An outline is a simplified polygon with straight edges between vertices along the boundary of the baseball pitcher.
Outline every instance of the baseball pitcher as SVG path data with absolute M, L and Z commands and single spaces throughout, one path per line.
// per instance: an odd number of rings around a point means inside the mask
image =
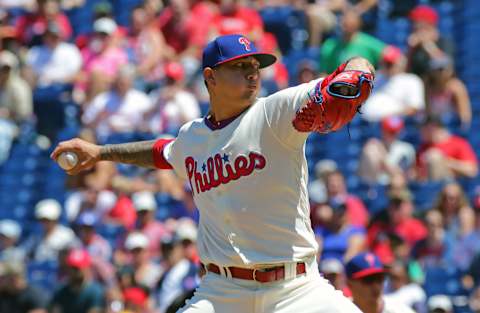
M 195 294 L 179 312 L 190 313 L 276 313 L 360 312 L 358 308 L 324 280 L 319 274 L 315 258 L 317 245 L 310 223 L 310 213 L 307 189 L 308 169 L 304 151 L 306 139 L 310 132 L 326 133 L 340 129 L 352 119 L 372 90 L 373 68 L 365 59 L 355 58 L 348 61 L 327 77 L 280 91 L 263 99 L 257 97 L 260 86 L 260 70 L 276 62 L 275 56 L 258 51 L 253 43 L 241 35 L 219 36 L 207 45 L 203 53 L 203 75 L 210 97 L 210 112 L 203 118 L 192 121 L 184 125 L 175 139 L 99 146 L 77 139 L 60 143 L 51 156 L 54 160 L 63 151 L 74 151 L 79 157 L 79 164 L 67 172 L 72 175 L 91 167 L 98 161 L 105 160 L 161 169 L 172 169 L 190 184 L 195 202 L 200 212 L 198 248 L 205 274 Z

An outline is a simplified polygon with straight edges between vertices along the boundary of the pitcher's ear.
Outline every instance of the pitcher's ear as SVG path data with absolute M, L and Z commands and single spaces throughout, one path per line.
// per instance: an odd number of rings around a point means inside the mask
M 215 85 L 215 77 L 213 68 L 207 67 L 203 70 L 203 73 L 204 79 L 207 85 Z

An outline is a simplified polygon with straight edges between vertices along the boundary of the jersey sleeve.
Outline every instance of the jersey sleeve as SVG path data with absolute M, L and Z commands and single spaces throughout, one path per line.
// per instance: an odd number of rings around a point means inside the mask
M 266 98 L 264 105 L 267 123 L 279 141 L 288 146 L 295 149 L 302 148 L 305 141 L 309 133 L 297 131 L 293 126 L 292 122 L 298 110 L 307 103 L 311 96 L 313 96 L 317 87 L 319 87 L 323 79 L 317 79 L 304 84 L 282 90 Z
M 154 163 L 156 168 L 161 169 L 173 169 L 178 176 L 185 179 L 187 176 L 185 169 L 182 144 L 183 140 L 182 141 L 181 130 L 177 138 L 166 138 L 158 139 L 155 143 L 152 150 Z

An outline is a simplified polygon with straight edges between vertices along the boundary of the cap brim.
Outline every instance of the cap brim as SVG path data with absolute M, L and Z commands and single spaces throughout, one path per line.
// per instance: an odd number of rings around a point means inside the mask
M 377 274 L 381 274 L 386 273 L 386 270 L 382 268 L 369 268 L 371 269 L 367 269 L 354 273 L 351 278 L 354 279 L 360 279 L 369 276 Z
M 217 63 L 214 65 L 216 66 L 235 60 L 251 56 L 255 57 L 260 63 L 260 68 L 264 68 L 269 66 L 276 62 L 277 58 L 273 54 L 255 52 L 254 53 L 250 53 L 244 54 L 227 59 Z

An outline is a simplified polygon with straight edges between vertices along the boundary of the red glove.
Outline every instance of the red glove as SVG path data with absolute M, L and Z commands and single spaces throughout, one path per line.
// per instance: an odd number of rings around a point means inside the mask
M 314 94 L 310 96 L 309 102 L 299 110 L 292 122 L 295 129 L 301 132 L 312 132 L 327 133 L 331 131 L 336 131 L 352 120 L 362 104 L 368 97 L 373 87 L 373 74 L 360 71 L 350 70 L 344 72 L 347 62 L 337 68 L 333 73 L 328 76 L 320 83 L 316 85 Z

